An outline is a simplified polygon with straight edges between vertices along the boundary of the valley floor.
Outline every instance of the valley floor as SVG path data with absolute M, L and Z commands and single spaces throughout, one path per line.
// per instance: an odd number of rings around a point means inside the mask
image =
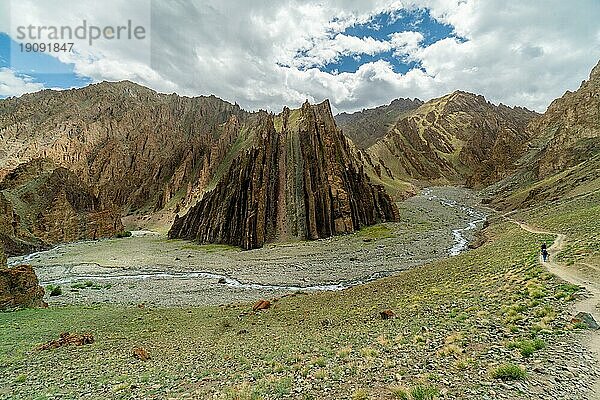
M 384 224 L 366 228 L 355 234 L 316 241 L 269 245 L 264 248 L 250 251 L 219 245 L 200 245 L 180 240 L 169 240 L 163 235 L 150 232 L 134 232 L 134 237 L 74 243 L 59 246 L 51 250 L 8 260 L 11 265 L 26 263 L 33 265 L 43 285 L 61 285 L 63 295 L 45 298 L 51 304 L 73 304 L 114 303 L 134 305 L 179 306 L 218 305 L 278 296 L 297 291 L 338 290 L 376 279 L 466 250 L 467 242 L 482 225 L 486 212 L 475 209 L 478 200 L 469 190 L 451 187 L 429 188 L 424 195 L 416 196 L 399 204 L 402 222 Z
M 135 273 L 149 269 L 210 271 L 238 282 L 301 286 L 363 280 L 376 272 L 394 275 L 343 290 L 279 297 L 284 291 L 262 291 L 264 297 L 278 296 L 270 309 L 254 313 L 249 302 L 219 306 L 190 306 L 192 298 L 199 304 L 249 300 L 261 292 L 210 282 L 179 298 L 192 279 L 138 279 L 124 284 L 108 281 L 62 283 L 64 294 L 52 299 L 51 308 L 0 314 L 0 398 L 55 398 L 336 399 L 428 399 L 435 394 L 442 399 L 596 399 L 591 390 L 599 375 L 598 361 L 584 343 L 594 336 L 571 320 L 580 299 L 590 298 L 588 292 L 549 273 L 537 260 L 540 241 L 553 242 L 555 235 L 530 232 L 496 215 L 484 232 L 488 240 L 479 248 L 451 257 L 444 257 L 455 244 L 456 229 L 475 217 L 456 205 L 431 196 L 452 193 L 465 193 L 457 189 L 443 189 L 403 204 L 403 223 L 370 228 L 358 234 L 317 242 L 272 246 L 258 251 L 246 252 L 148 237 L 63 246 L 30 259 L 44 282 L 95 273 Z M 510 217 L 545 231 L 564 234 L 567 240 L 553 261 L 567 269 L 597 269 L 600 252 L 600 234 L 595 222 L 600 211 L 600 195 L 591 198 L 566 200 Z M 91 345 L 40 351 L 35 348 L 65 331 L 93 334 L 96 341 Z M 142 362 L 130 356 L 134 345 L 148 349 L 152 359 Z M 140 295 L 131 302 L 148 301 L 145 307 L 123 304 L 135 292 Z M 173 297 L 178 307 L 162 307 L 161 297 Z M 240 297 L 210 294 L 211 289 L 240 293 Z M 391 308 L 396 318 L 382 319 L 379 312 Z M 70 263 L 89 269 L 59 270 Z M 153 284 L 127 293 L 124 287 Z M 318 268 L 311 269 L 311 257 L 319 257 Z M 94 264 L 102 265 L 101 272 L 91 269 Z M 157 292 L 143 297 L 143 291 Z

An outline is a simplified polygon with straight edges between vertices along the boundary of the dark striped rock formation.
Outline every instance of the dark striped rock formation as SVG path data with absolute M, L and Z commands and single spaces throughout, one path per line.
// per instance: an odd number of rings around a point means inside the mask
M 177 217 L 169 233 L 169 237 L 197 240 L 202 243 L 222 243 L 240 246 L 246 249 L 258 248 L 269 242 L 296 239 L 316 239 L 355 231 L 363 226 L 397 219 L 398 210 L 381 186 L 372 185 L 363 170 L 362 164 L 354 157 L 349 143 L 335 124 L 329 105 L 327 101 L 317 105 L 304 104 L 298 111 L 285 108 L 281 115 L 274 116 L 262 111 L 250 129 L 250 145 L 238 154 L 219 183 L 182 217 Z

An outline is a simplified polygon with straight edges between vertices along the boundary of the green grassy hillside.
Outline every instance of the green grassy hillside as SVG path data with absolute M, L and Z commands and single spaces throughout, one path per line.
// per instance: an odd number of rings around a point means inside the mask
M 509 223 L 497 221 L 487 229 L 488 243 L 468 253 L 401 273 L 396 276 L 340 292 L 290 296 L 280 299 L 268 311 L 252 313 L 250 304 L 180 309 L 125 308 L 102 305 L 86 307 L 64 307 L 0 314 L 0 398 L 78 398 L 85 392 L 96 398 L 108 396 L 116 398 L 206 398 L 241 399 L 301 398 L 310 399 L 333 398 L 402 398 L 403 390 L 446 392 L 458 397 L 506 390 L 492 377 L 506 370 L 533 375 L 536 361 L 545 356 L 544 345 L 550 346 L 573 327 L 560 316 L 571 301 L 577 288 L 559 281 L 537 264 L 537 249 L 540 240 L 552 240 L 550 236 L 530 234 Z M 92 345 L 37 352 L 38 345 L 58 336 L 63 331 L 92 333 L 97 341 Z M 562 230 L 569 219 L 592 212 L 583 203 L 576 212 L 572 206 L 554 209 L 551 217 L 545 212 L 526 214 L 532 218 Z M 133 346 L 144 346 L 153 358 L 146 362 L 135 360 L 130 354 Z M 568 235 L 585 237 L 592 226 L 568 225 Z M 378 312 L 390 308 L 398 318 L 382 320 Z M 520 366 L 503 365 L 508 362 Z

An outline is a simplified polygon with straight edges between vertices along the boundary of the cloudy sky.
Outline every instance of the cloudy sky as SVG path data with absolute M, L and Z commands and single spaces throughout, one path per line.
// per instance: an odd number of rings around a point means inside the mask
M 213 94 L 252 110 L 263 108 L 278 112 L 285 105 L 295 107 L 307 99 L 313 102 L 329 98 L 336 111 L 353 111 L 388 103 L 397 97 L 428 99 L 460 89 L 482 94 L 495 103 L 524 106 L 543 112 L 552 99 L 577 88 L 600 58 L 600 1 L 596 0 L 506 0 L 432 0 L 414 1 L 358 0 L 238 1 L 222 0 L 172 1 L 144 0 L 114 1 L 51 0 L 43 1 L 12 0 L 0 4 L 0 97 L 15 96 L 45 88 L 80 87 L 96 81 L 127 79 L 166 93 L 174 92 L 188 96 Z M 122 38 L 101 37 L 90 42 L 91 26 L 108 29 L 108 36 L 129 23 L 144 30 L 143 38 L 128 37 L 125 29 Z M 79 27 L 84 20 L 87 28 L 85 38 L 50 38 L 47 30 L 39 32 L 38 27 Z M 74 43 L 72 51 L 44 52 L 27 52 L 23 46 L 45 43 Z

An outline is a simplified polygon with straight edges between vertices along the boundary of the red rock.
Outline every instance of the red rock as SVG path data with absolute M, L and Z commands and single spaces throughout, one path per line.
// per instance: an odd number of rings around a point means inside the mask
M 380 312 L 380 314 L 381 318 L 385 320 L 388 319 L 392 319 L 396 317 L 395 313 L 390 309 L 386 309 Z
M 270 308 L 271 304 L 271 302 L 267 300 L 262 299 L 260 300 L 254 304 L 253 309 L 253 311 L 265 310 Z
M 39 285 L 37 277 L 32 267 L 28 265 L 22 265 L 12 268 L 0 268 L 0 310 L 4 310 L 18 308 L 24 308 L 47 307 L 47 304 L 43 301 L 44 289 Z
M 43 345 L 38 348 L 38 350 L 48 350 L 70 345 L 79 346 L 90 344 L 94 343 L 94 337 L 90 334 L 73 334 L 66 332 L 60 334 L 59 339 L 50 341 Z
M 140 347 L 135 347 L 132 349 L 132 353 L 133 357 L 142 361 L 146 361 L 150 359 L 150 356 L 148 352 L 144 348 Z

